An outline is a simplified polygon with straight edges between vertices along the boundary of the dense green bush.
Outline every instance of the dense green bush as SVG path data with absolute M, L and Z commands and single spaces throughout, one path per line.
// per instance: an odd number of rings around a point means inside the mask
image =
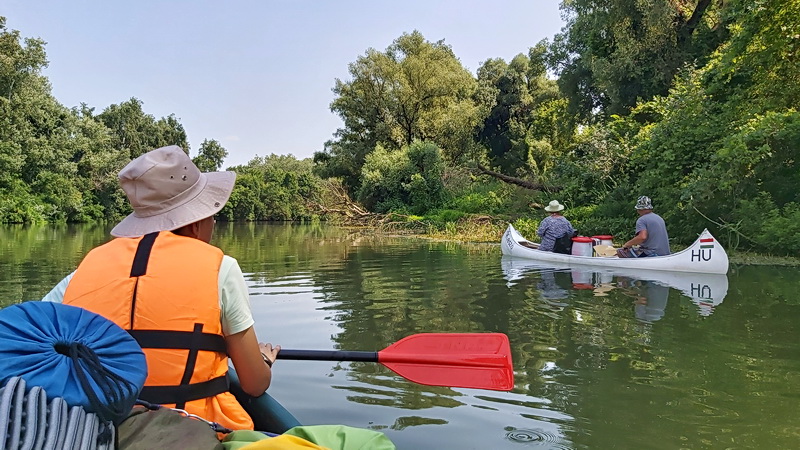
M 292 156 L 271 155 L 265 158 L 256 157 L 246 165 L 231 168 L 237 173 L 237 181 L 228 203 L 220 212 L 221 218 L 231 221 L 238 220 L 256 221 L 261 220 L 281 221 L 311 219 L 316 215 L 308 208 L 308 201 L 318 196 L 319 178 L 312 174 L 311 162 L 307 160 L 298 160 Z
M 492 191 L 486 192 L 471 192 L 450 200 L 447 205 L 455 209 L 468 213 L 493 213 L 501 210 L 504 205 L 504 200 L 498 192 Z
M 392 151 L 379 146 L 368 156 L 362 170 L 362 185 L 358 192 L 358 198 L 368 209 L 378 212 L 384 212 L 405 210 L 418 214 L 437 208 L 443 204 L 445 197 L 444 185 L 442 179 L 444 168 L 441 151 L 436 145 L 426 142 L 417 141 L 398 150 Z
M 452 223 L 457 222 L 468 215 L 468 214 L 462 211 L 447 209 L 438 210 L 432 211 L 425 215 L 423 220 L 424 220 L 435 227 L 440 228 L 444 227 L 448 222 Z
M 517 231 L 519 231 L 522 236 L 530 240 L 535 241 L 539 239 L 536 232 L 541 221 L 540 219 L 524 218 L 519 218 L 512 223 L 512 224 Z
M 758 248 L 777 255 L 786 255 L 795 256 L 800 255 L 800 241 L 796 238 L 800 233 L 800 204 L 791 202 L 779 207 L 772 199 L 770 194 L 762 192 L 753 200 L 740 200 L 733 214 L 739 217 L 745 217 L 749 219 L 727 224 L 723 229 L 732 243 L 738 248 Z

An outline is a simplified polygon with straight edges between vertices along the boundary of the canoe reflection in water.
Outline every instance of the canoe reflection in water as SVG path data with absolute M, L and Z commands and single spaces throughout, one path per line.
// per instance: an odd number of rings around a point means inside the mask
M 605 296 L 613 289 L 633 298 L 636 318 L 648 322 L 656 321 L 662 318 L 666 307 L 670 288 L 674 288 L 690 299 L 698 308 L 697 312 L 702 316 L 709 316 L 724 299 L 728 289 L 727 275 L 626 269 L 599 268 L 595 266 L 568 265 L 550 262 L 543 263 L 521 258 L 503 256 L 501 260 L 501 269 L 509 287 L 534 274 L 538 274 L 539 280 L 536 284 L 542 299 L 554 313 L 564 309 L 568 304 L 561 300 L 569 298 L 573 290 L 592 290 L 595 296 Z

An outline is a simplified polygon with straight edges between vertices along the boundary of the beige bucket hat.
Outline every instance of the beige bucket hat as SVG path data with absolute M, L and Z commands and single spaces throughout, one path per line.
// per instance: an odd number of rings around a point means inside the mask
M 563 210 L 564 209 L 564 205 L 560 204 L 557 200 L 552 200 L 549 204 L 549 205 L 544 208 L 545 211 L 550 212 L 558 212 Z
M 214 215 L 222 209 L 230 197 L 237 175 L 231 171 L 202 173 L 179 146 L 168 146 L 153 150 L 140 156 L 129 163 L 120 171 L 118 177 L 122 188 L 125 192 L 134 212 L 125 218 L 111 230 L 111 235 L 117 237 L 138 237 L 152 232 L 173 230 Z

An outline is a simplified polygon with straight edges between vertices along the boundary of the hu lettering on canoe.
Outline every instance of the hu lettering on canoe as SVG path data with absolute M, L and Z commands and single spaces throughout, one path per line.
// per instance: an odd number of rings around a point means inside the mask
M 704 238 L 700 240 L 700 248 L 696 250 L 692 250 L 691 255 L 691 261 L 710 261 L 712 254 L 712 250 L 714 247 L 714 238 Z

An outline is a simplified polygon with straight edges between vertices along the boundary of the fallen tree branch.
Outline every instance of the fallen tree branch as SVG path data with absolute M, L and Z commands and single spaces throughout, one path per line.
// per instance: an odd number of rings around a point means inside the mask
M 514 177 L 490 170 L 479 163 L 477 167 L 480 173 L 491 176 L 507 183 L 516 185 L 527 189 L 551 192 L 559 192 L 562 188 L 558 186 L 550 186 Z

